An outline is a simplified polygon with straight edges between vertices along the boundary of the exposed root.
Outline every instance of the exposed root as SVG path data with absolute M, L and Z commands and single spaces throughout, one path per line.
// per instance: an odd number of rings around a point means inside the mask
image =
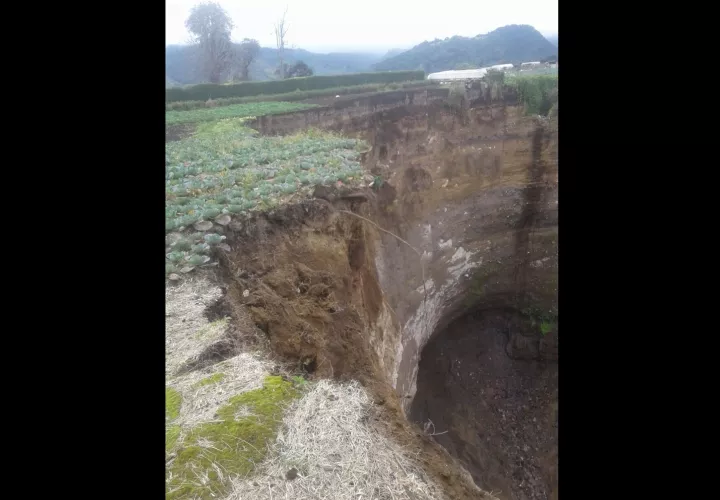
M 361 219 L 373 225 L 378 229 L 396 238 L 405 244 L 415 252 L 418 256 L 422 258 L 420 252 L 413 247 L 405 240 L 401 238 L 395 234 L 381 227 L 374 222 L 366 218 L 352 212 L 344 210 L 337 210 L 339 212 L 351 215 Z
M 383 228 L 371 220 L 354 213 L 346 210 L 338 209 L 338 212 L 354 216 L 371 224 L 379 230 L 394 237 L 406 245 L 416 253 L 420 259 L 422 278 L 422 284 L 424 293 L 423 304 L 427 302 L 428 295 L 427 292 L 426 281 L 425 264 L 421 253 L 406 241 L 394 233 Z M 428 308 L 423 307 L 424 315 L 424 326 L 425 330 L 424 335 L 426 335 L 428 327 L 426 316 L 426 309 Z

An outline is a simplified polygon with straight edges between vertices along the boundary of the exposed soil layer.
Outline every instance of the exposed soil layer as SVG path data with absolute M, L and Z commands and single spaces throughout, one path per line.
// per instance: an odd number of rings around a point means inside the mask
M 468 314 L 456 320 L 433 338 L 423 350 L 418 377 L 417 391 L 408 417 L 435 433 L 434 439 L 462 461 L 480 487 L 494 493 L 498 498 L 518 500 L 543 500 L 557 498 L 557 362 L 537 359 L 512 359 L 508 354 L 509 340 L 520 331 L 523 337 L 532 338 L 536 337 L 527 321 L 512 311 L 486 311 Z
M 362 219 L 344 214 L 339 210 L 360 211 L 363 202 L 344 198 L 336 193 L 334 205 L 324 200 L 315 200 L 288 206 L 267 214 L 261 214 L 243 223 L 234 223 L 226 233 L 231 250 L 217 252 L 227 289 L 226 306 L 235 321 L 249 313 L 255 325 L 265 333 L 273 351 L 286 360 L 292 362 L 310 378 L 358 379 L 373 395 L 377 411 L 377 423 L 397 442 L 420 461 L 426 471 L 445 488 L 449 498 L 493 498 L 479 489 L 446 451 L 405 418 L 398 395 L 383 374 L 371 345 L 374 336 L 382 331 L 377 328 L 383 302 L 373 258 L 373 242 Z M 243 330 L 234 332 L 239 338 L 233 340 L 243 343 Z

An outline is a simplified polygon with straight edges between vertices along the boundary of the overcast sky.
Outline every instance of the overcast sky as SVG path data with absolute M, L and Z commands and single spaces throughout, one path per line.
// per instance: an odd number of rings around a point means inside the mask
M 219 4 L 227 11 L 234 23 L 233 40 L 238 41 L 245 37 L 258 39 L 261 46 L 274 46 L 273 24 L 288 6 L 286 21 L 290 24 L 286 41 L 292 46 L 313 51 L 357 51 L 366 50 L 383 51 L 393 48 L 409 48 L 424 41 L 453 36 L 475 36 L 509 24 L 530 24 L 544 34 L 556 33 L 558 25 L 558 0 L 447 0 L 432 2 L 423 2 L 416 0 L 364 0 L 348 2 L 321 0 L 269 0 L 241 1 L 219 0 Z M 198 0 L 166 0 L 166 44 L 187 44 L 188 34 L 183 23 Z

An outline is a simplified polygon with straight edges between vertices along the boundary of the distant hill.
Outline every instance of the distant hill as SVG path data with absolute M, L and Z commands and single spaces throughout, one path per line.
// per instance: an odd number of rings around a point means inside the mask
M 383 56 L 379 54 L 361 53 L 333 53 L 323 54 L 310 52 L 302 49 L 285 49 L 285 62 L 289 64 L 299 61 L 304 61 L 313 70 L 316 75 L 329 75 L 372 71 L 372 65 L 381 60 Z M 172 45 L 166 47 L 166 85 L 178 85 L 199 83 L 199 80 L 195 74 L 193 62 L 193 47 L 187 46 Z M 277 78 L 274 72 L 279 63 L 276 48 L 262 47 L 256 59 L 250 67 L 250 76 L 252 80 L 269 80 Z
M 194 75 L 193 66 L 191 62 L 193 52 L 192 47 L 175 45 L 166 46 L 166 85 L 180 85 L 190 83 L 194 83 Z
M 394 57 L 406 51 L 408 49 L 391 49 L 380 58 L 380 61 L 383 61 L 392 57 Z
M 426 41 L 398 55 L 376 63 L 373 67 L 379 71 L 424 69 L 427 73 L 455 69 L 458 65 L 480 67 L 506 63 L 515 63 L 539 60 L 557 54 L 557 48 L 530 25 L 509 25 L 495 30 L 487 34 L 470 38 L 457 36 L 443 40 Z
M 550 35 L 546 36 L 546 39 L 555 46 L 558 47 L 558 34 L 552 34 L 554 35 Z
M 313 70 L 315 75 L 328 75 L 371 71 L 371 66 L 381 58 L 378 54 L 355 53 L 333 53 L 323 54 L 310 52 L 302 49 L 285 49 L 285 60 L 290 65 L 298 61 L 303 61 Z M 275 79 L 274 72 L 279 63 L 277 49 L 262 47 L 256 61 L 251 67 L 250 74 L 252 79 L 258 80 Z

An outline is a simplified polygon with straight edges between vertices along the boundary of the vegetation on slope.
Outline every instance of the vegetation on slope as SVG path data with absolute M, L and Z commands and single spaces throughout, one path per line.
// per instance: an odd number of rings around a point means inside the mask
M 558 94 L 558 75 L 534 75 L 530 76 L 518 76 L 505 79 L 506 84 L 513 87 L 517 90 L 519 99 L 524 105 L 526 113 L 547 116 L 553 111 L 557 112 Z
M 374 68 L 380 71 L 421 69 L 428 73 L 453 69 L 464 64 L 481 67 L 504 63 L 516 63 L 540 60 L 557 54 L 557 48 L 530 25 L 510 25 L 495 30 L 487 34 L 469 38 L 457 36 L 443 40 L 426 41 L 396 56 L 375 64 Z
M 489 88 L 493 99 L 500 98 L 505 91 L 510 89 L 517 93 L 519 102 L 523 105 L 525 114 L 547 116 L 557 114 L 558 94 L 558 76 L 556 72 L 549 74 L 529 72 L 530 73 L 507 72 L 495 70 L 490 70 L 482 80 L 473 83 L 473 87 L 484 91 Z M 458 106 L 463 99 L 468 99 L 464 83 L 455 83 L 449 88 L 448 101 L 450 105 Z

